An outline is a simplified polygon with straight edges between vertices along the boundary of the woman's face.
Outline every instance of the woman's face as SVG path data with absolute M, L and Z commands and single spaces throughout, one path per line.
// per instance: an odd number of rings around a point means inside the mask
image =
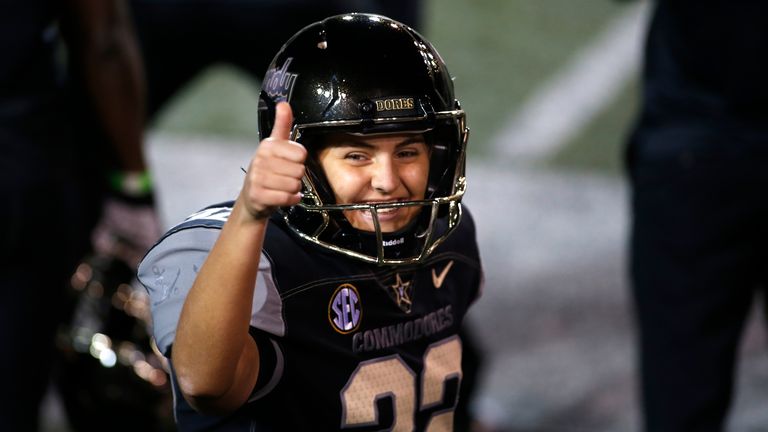
M 334 193 L 337 204 L 375 203 L 420 200 L 424 199 L 428 180 L 429 166 L 429 149 L 422 134 L 403 133 L 366 136 L 346 134 L 335 134 L 328 137 L 326 147 L 319 152 L 318 160 Z M 377 213 L 382 232 L 394 232 L 404 227 L 418 215 L 421 206 L 408 206 L 396 208 L 379 209 Z M 354 228 L 364 231 L 375 231 L 372 214 L 366 210 L 349 210 L 344 212 L 345 216 Z

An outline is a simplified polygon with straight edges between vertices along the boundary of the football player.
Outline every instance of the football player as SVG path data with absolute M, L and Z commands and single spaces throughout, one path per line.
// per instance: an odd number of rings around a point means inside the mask
M 180 430 L 452 430 L 461 378 L 462 342 L 458 334 L 465 313 L 481 291 L 482 274 L 473 221 L 460 202 L 466 189 L 464 165 L 468 131 L 463 111 L 454 96 L 452 80 L 441 57 L 429 42 L 409 27 L 380 15 L 349 14 L 331 17 L 302 29 L 281 48 L 263 80 L 259 111 L 261 142 L 251 162 L 237 200 L 205 208 L 174 228 L 147 254 L 139 268 L 139 277 L 151 295 L 155 337 L 160 350 L 171 359 L 176 418 Z

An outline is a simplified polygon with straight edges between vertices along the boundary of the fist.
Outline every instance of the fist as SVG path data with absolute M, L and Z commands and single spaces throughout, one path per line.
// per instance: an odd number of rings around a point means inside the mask
M 289 139 L 293 121 L 292 111 L 289 104 L 285 102 L 277 103 L 275 121 L 270 137 L 263 139 L 250 163 L 241 193 L 241 199 L 247 211 L 255 219 L 260 220 L 268 218 L 278 207 L 296 205 L 301 199 L 302 178 L 305 171 L 306 149 L 300 144 Z
M 101 218 L 91 234 L 92 244 L 95 252 L 101 255 L 115 257 L 123 261 L 135 270 L 142 257 L 159 238 L 161 234 L 161 227 L 155 207 L 151 205 L 143 205 L 128 203 L 116 198 L 108 197 L 103 204 Z

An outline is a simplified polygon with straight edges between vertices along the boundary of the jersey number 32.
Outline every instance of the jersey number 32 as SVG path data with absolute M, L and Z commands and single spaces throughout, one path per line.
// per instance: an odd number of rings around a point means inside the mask
M 358 427 L 378 424 L 376 401 L 383 397 L 392 397 L 394 404 L 394 424 L 391 430 L 397 432 L 412 432 L 415 426 L 417 377 L 398 354 L 362 362 L 353 373 L 341 393 L 343 410 L 342 415 L 342 428 Z M 461 344 L 458 336 L 452 336 L 429 346 L 424 355 L 424 365 L 421 380 L 421 398 L 418 410 L 426 410 L 444 402 L 445 382 L 450 378 L 461 378 Z M 451 431 L 453 427 L 453 416 L 454 402 L 449 410 L 441 411 L 432 416 L 425 430 L 429 432 Z

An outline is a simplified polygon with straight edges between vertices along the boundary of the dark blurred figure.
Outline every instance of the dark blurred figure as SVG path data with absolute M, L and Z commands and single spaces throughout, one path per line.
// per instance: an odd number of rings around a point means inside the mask
M 274 54 L 288 38 L 305 26 L 329 16 L 349 12 L 367 12 L 385 15 L 418 29 L 420 23 L 422 7 L 420 0 L 329 0 L 325 1 L 307 0 L 130 0 L 145 62 L 149 97 L 148 108 L 150 119 L 180 89 L 200 72 L 211 65 L 221 63 L 234 65 L 260 82 Z
M 632 189 L 631 275 L 640 333 L 640 359 L 645 430 L 654 432 L 677 431 L 722 431 L 734 388 L 734 371 L 741 334 L 753 302 L 764 292 L 768 274 L 768 168 L 768 25 L 768 3 L 743 1 L 661 1 L 656 2 L 645 53 L 642 109 L 628 148 L 627 160 Z
M 61 320 L 67 316 L 66 284 L 77 263 L 91 248 L 92 237 L 98 254 L 112 254 L 134 265 L 159 232 L 142 150 L 144 88 L 141 65 L 125 5 L 118 1 L 3 0 L 0 4 L 0 193 L 3 197 L 0 212 L 0 366 L 4 387 L 0 401 L 0 431 L 37 431 L 39 405 L 46 390 L 54 355 L 54 335 Z M 85 90 L 89 101 L 79 101 L 79 92 L 72 83 L 78 81 Z M 72 75 L 71 80 L 60 63 L 67 57 Z M 93 110 L 95 121 L 90 123 L 82 108 Z M 64 37 L 66 52 L 59 50 L 60 35 Z M 90 140 L 95 134 L 103 137 L 104 141 Z

